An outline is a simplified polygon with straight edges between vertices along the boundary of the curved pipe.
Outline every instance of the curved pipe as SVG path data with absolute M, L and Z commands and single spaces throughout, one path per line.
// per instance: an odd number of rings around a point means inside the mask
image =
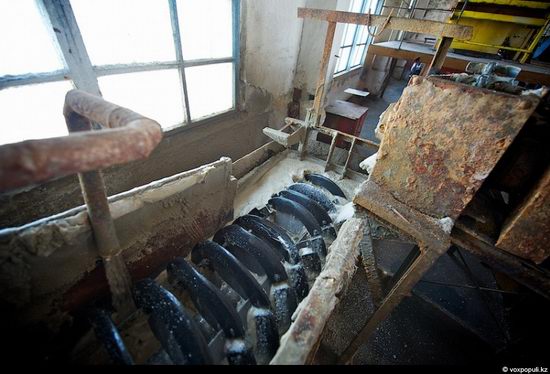
M 229 225 L 219 230 L 214 237 L 214 241 L 224 246 L 255 273 L 260 275 L 265 274 L 272 283 L 276 283 L 284 281 L 288 279 L 287 275 L 283 266 L 270 246 L 241 227 L 237 225 Z
M 123 341 L 117 328 L 111 318 L 108 312 L 102 309 L 94 309 L 89 312 L 88 318 L 93 327 L 93 329 L 97 338 L 103 345 L 109 355 L 113 364 L 118 365 L 133 365 L 134 362 Z
M 198 264 L 203 260 L 207 260 L 209 264 L 220 277 L 243 298 L 249 300 L 255 307 L 269 309 L 270 305 L 269 297 L 263 289 L 240 261 L 222 246 L 212 241 L 203 241 L 195 246 L 192 251 L 191 258 L 194 263 Z
M 333 195 L 342 197 L 342 198 L 346 199 L 345 195 L 341 189 L 335 182 L 328 178 L 322 175 L 314 173 L 305 174 L 305 179 L 313 184 L 324 188 L 333 194 Z
M 295 244 L 285 230 L 268 220 L 258 216 L 249 214 L 239 217 L 233 222 L 247 230 L 251 230 L 254 235 L 268 242 L 279 251 L 286 261 L 295 264 L 300 262 L 300 254 Z
M 332 238 L 336 238 L 337 235 L 335 230 L 332 226 L 332 220 L 329 215 L 320 204 L 306 196 L 298 192 L 290 190 L 284 190 L 279 193 L 279 196 L 295 201 L 301 205 L 309 211 L 310 211 L 322 228 L 326 228 L 328 233 Z
M 316 188 L 311 185 L 304 183 L 296 183 L 289 186 L 287 190 L 292 190 L 303 194 L 307 196 L 318 203 L 328 212 L 334 211 L 336 209 L 334 204 L 330 200 L 327 195 L 323 193 L 320 189 Z
M 65 97 L 64 115 L 70 132 L 78 131 L 67 136 L 36 140 L 29 140 L 17 143 L 0 146 L 0 192 L 22 187 L 54 178 L 99 169 L 148 157 L 162 138 L 162 130 L 157 122 L 134 112 L 106 101 L 99 97 L 77 90 L 70 90 Z M 91 131 L 91 121 L 108 128 L 100 131 Z
M 136 284 L 134 288 L 134 296 L 136 304 L 139 307 L 149 316 L 150 325 L 155 335 L 159 340 L 171 359 L 176 364 L 210 364 L 214 362 L 210 356 L 207 344 L 196 323 L 185 311 L 183 307 L 176 297 L 150 279 L 144 279 Z M 173 345 L 173 340 L 177 343 Z
M 231 338 L 237 338 L 244 337 L 245 331 L 241 321 L 236 311 L 226 299 L 224 295 L 208 280 L 182 258 L 177 258 L 167 265 L 168 279 L 171 285 L 177 288 L 187 291 L 196 308 L 199 312 L 214 329 L 223 331 L 226 337 Z

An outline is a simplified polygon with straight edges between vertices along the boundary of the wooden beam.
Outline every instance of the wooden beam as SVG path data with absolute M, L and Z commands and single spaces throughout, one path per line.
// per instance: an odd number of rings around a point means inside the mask
M 314 125 L 318 125 L 320 109 L 322 105 L 322 101 L 324 97 L 326 77 L 334 38 L 336 23 L 334 22 L 329 22 L 327 29 L 323 53 L 321 60 L 321 64 L 316 89 L 314 103 L 313 107 L 314 111 Z
M 443 37 L 429 65 L 425 65 L 425 66 L 420 75 L 423 76 L 427 76 L 433 67 L 438 72 L 442 67 L 444 62 L 448 51 L 453 39 L 448 37 Z
M 367 55 L 363 69 L 368 69 L 369 66 L 372 66 L 372 62 L 375 56 L 381 56 L 397 58 L 398 59 L 413 60 L 418 57 L 422 63 L 429 64 L 433 57 L 433 52 L 421 51 L 416 51 L 404 49 L 398 49 L 382 45 L 375 44 L 371 44 L 368 49 Z M 542 72 L 532 71 L 522 69 L 516 79 L 529 83 L 538 83 L 544 85 L 550 85 L 550 74 L 546 74 Z M 461 72 L 465 71 L 467 65 L 469 61 L 466 57 L 463 59 L 458 58 L 456 56 L 447 56 L 443 63 L 442 67 L 454 70 Z
M 399 17 L 391 17 L 385 29 L 396 30 L 401 30 L 409 32 L 428 34 L 443 37 L 449 37 L 464 40 L 470 40 L 473 35 L 473 28 L 469 26 L 458 25 L 435 21 L 405 18 Z M 345 23 L 376 26 L 380 26 L 385 23 L 388 17 L 379 15 L 372 15 L 340 11 L 306 8 L 298 8 L 298 17 L 315 19 L 338 23 Z

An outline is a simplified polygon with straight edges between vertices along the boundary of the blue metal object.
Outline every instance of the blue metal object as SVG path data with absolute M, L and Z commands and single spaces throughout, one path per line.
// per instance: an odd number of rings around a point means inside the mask
M 170 283 L 175 287 L 185 290 L 189 295 L 195 306 L 201 315 L 205 318 L 209 325 L 218 330 L 222 330 L 229 342 L 226 346 L 226 354 L 230 364 L 255 364 L 256 362 L 252 353 L 245 343 L 245 329 L 237 312 L 223 294 L 209 281 L 182 258 L 177 258 L 167 266 L 167 270 Z
M 270 305 L 269 298 L 263 289 L 240 261 L 226 249 L 220 245 L 212 241 L 203 241 L 195 246 L 192 251 L 191 258 L 195 264 L 199 264 L 205 259 L 208 263 L 221 278 L 242 297 L 249 300 L 256 307 L 269 309 Z
M 335 206 L 325 194 L 319 189 L 309 184 L 305 183 L 296 183 L 289 186 L 288 189 L 301 193 L 307 196 L 318 203 L 328 212 L 335 211 Z
M 284 190 L 279 193 L 279 196 L 283 197 L 296 202 L 301 205 L 309 211 L 310 211 L 322 228 L 324 232 L 325 230 L 334 240 L 337 235 L 335 230 L 332 226 L 332 220 L 328 214 L 321 205 L 307 196 L 296 191 L 288 190 Z
M 326 246 L 321 236 L 322 229 L 313 215 L 305 208 L 301 205 L 293 201 L 283 197 L 273 197 L 268 202 L 275 210 L 292 215 L 300 221 L 305 227 L 311 237 L 310 241 L 312 245 L 315 244 L 316 246 L 315 250 L 318 252 L 319 256 L 323 258 L 326 256 L 327 252 Z
M 252 271 L 259 275 L 266 274 L 268 278 L 272 283 L 276 283 L 284 281 L 288 279 L 288 277 L 283 266 L 270 246 L 238 225 L 230 225 L 223 228 L 216 233 L 213 240 L 225 247 L 231 252 Z
M 136 284 L 134 288 L 134 296 L 136 304 L 139 307 L 149 316 L 149 323 L 153 332 L 175 364 L 189 364 L 193 365 L 202 364 L 212 364 L 213 362 L 209 352 L 207 344 L 197 324 L 185 311 L 183 307 L 176 297 L 150 279 L 144 279 Z
M 133 360 L 124 343 L 117 328 L 111 318 L 110 315 L 106 310 L 93 308 L 89 313 L 88 318 L 93 327 L 97 339 L 102 343 L 108 354 L 113 364 L 118 365 L 132 365 L 134 364 Z
M 249 214 L 238 218 L 233 222 L 247 230 L 251 230 L 253 234 L 267 242 L 269 242 L 281 255 L 288 262 L 295 264 L 300 262 L 300 254 L 293 241 L 285 230 L 268 220 L 261 217 Z
M 346 197 L 344 193 L 341 189 L 335 182 L 328 178 L 322 175 L 314 173 L 309 174 L 305 174 L 305 179 L 310 182 L 316 185 L 324 188 L 335 196 L 339 196 L 346 199 Z

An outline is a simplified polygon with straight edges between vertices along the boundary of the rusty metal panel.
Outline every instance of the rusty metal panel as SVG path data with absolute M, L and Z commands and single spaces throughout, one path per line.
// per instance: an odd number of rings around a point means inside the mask
M 383 189 L 391 193 L 398 200 L 423 213 L 438 218 L 449 217 L 455 220 L 474 195 L 537 106 L 539 99 L 533 95 L 518 96 L 482 89 L 432 77 L 427 78 L 413 77 L 388 118 L 388 126 L 379 150 L 376 165 L 370 178 Z
M 550 169 L 549 167 L 539 182 L 528 195 L 525 200 L 516 210 L 504 225 L 498 240 L 496 246 L 518 256 L 532 260 L 536 263 L 541 263 L 550 255 Z

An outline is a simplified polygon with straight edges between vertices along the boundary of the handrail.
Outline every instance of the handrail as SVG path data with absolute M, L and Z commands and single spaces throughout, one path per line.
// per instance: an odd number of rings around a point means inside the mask
M 100 169 L 148 157 L 162 138 L 162 130 L 157 122 L 132 111 L 106 101 L 101 98 L 79 90 L 71 90 L 65 96 L 64 114 L 71 134 L 67 136 L 36 140 L 31 140 L 0 146 L 0 192 L 6 191 L 63 176 Z M 91 120 L 105 128 L 100 131 L 91 131 Z
M 66 94 L 63 112 L 70 135 L 62 137 L 37 140 L 31 140 L 0 146 L 0 192 L 48 180 L 52 178 L 78 173 L 81 187 L 98 252 L 102 260 L 112 296 L 112 303 L 120 318 L 125 318 L 135 311 L 135 306 L 132 296 L 132 281 L 121 252 L 120 246 L 107 198 L 106 189 L 100 169 L 118 164 L 145 158 L 153 151 L 162 138 L 162 130 L 157 122 L 127 109 L 106 101 L 99 97 L 77 90 L 71 90 Z M 92 131 L 92 123 L 96 123 L 105 128 L 99 131 Z

